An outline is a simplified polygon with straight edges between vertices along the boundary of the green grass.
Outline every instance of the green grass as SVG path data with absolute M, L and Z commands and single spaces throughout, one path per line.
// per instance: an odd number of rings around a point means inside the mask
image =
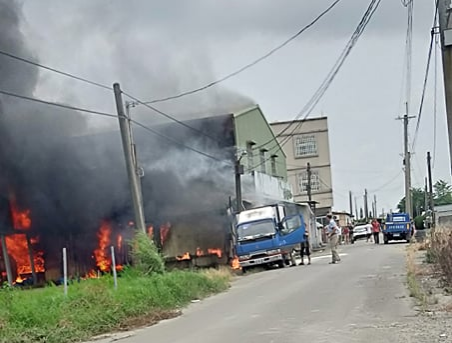
M 69 286 L 68 297 L 64 296 L 62 287 L 49 287 L 30 291 L 6 289 L 0 291 L 0 342 L 19 343 L 55 342 L 62 343 L 86 340 L 96 335 L 139 325 L 151 324 L 162 317 L 171 316 L 172 311 L 187 304 L 194 299 L 199 299 L 228 289 L 230 276 L 223 272 L 195 272 L 177 271 L 146 276 L 134 270 L 128 270 L 119 278 L 118 289 L 114 290 L 112 277 L 106 277 L 84 281 Z

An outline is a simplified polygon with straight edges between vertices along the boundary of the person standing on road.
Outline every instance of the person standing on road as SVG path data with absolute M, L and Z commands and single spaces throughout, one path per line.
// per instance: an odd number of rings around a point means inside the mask
M 349 226 L 345 226 L 343 229 L 344 241 L 345 245 L 350 244 L 350 230 Z
M 305 225 L 306 228 L 304 236 L 304 242 L 301 243 L 301 254 L 300 252 L 301 258 L 301 265 L 304 265 L 304 256 L 305 254 L 308 258 L 308 265 L 312 264 L 311 263 L 311 255 L 310 246 L 309 233 L 309 229 Z
M 379 244 L 380 229 L 380 225 L 378 221 L 375 219 L 373 219 L 372 224 L 372 230 L 374 238 L 374 242 L 375 244 Z
M 327 219 L 329 220 L 329 224 L 327 226 L 327 236 L 328 238 L 332 256 L 332 260 L 329 264 L 335 264 L 341 260 L 337 251 L 338 239 L 339 229 L 337 225 L 332 216 L 332 215 L 328 214 Z
M 369 242 L 369 239 L 372 244 L 372 226 L 371 224 L 367 224 L 366 227 L 366 235 L 367 239 L 366 242 Z

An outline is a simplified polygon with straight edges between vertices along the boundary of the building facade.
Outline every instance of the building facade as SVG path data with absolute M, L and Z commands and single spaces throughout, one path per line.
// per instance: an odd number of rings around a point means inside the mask
M 233 114 L 235 140 L 237 151 L 237 157 L 243 167 L 242 184 L 243 200 L 254 205 L 258 205 L 273 200 L 293 200 L 291 185 L 287 181 L 287 173 L 286 156 L 283 150 L 280 146 L 271 127 L 259 106 L 256 105 Z
M 312 200 L 316 202 L 316 215 L 321 217 L 332 211 L 333 203 L 332 178 L 328 130 L 328 121 L 326 117 L 321 117 L 304 120 L 271 123 L 271 126 L 286 156 L 287 172 L 288 181 L 292 186 L 294 200 L 298 202 L 304 202 L 308 201 L 308 172 L 307 165 L 310 164 L 311 172 L 311 188 Z

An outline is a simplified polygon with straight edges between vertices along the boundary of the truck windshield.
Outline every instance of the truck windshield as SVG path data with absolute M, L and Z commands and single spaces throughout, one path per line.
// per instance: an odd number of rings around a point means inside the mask
M 241 241 L 245 240 L 249 240 L 261 237 L 275 234 L 275 223 L 271 220 L 267 220 L 263 221 L 255 222 L 251 223 L 247 223 L 239 225 L 237 229 L 238 240 Z

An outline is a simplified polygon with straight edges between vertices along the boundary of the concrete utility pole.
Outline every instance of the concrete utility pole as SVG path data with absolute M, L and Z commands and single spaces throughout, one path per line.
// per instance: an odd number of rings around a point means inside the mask
M 433 189 L 432 175 L 431 164 L 431 157 L 430 152 L 427 152 L 427 159 L 428 179 L 428 185 L 429 205 L 429 209 L 431 210 L 432 220 L 432 225 L 434 228 L 435 224 L 435 215 L 434 208 Z
M 450 159 L 452 162 L 452 20 L 451 16 L 452 10 L 452 4 L 451 0 L 438 0 L 438 15 L 439 21 L 440 37 L 442 48 L 443 71 L 445 90 L 446 110 L 448 127 L 449 145 Z
M 235 169 L 235 176 L 236 196 L 236 204 L 237 210 L 236 208 L 237 213 L 241 212 L 242 208 L 242 196 L 241 179 L 241 175 L 244 174 L 244 168 L 242 164 L 240 163 L 241 159 L 242 158 L 236 158 Z
M 353 192 L 349 191 L 349 201 L 350 215 L 354 216 L 353 215 L 353 204 L 352 197 L 352 193 Z
M 428 211 L 429 207 L 429 201 L 428 184 L 428 179 L 429 178 L 425 177 L 424 195 L 424 210 L 427 211 Z
M 376 195 L 374 195 L 373 208 L 374 218 L 377 218 L 378 216 L 377 211 L 378 213 L 377 206 L 377 199 Z
M 411 154 L 409 150 L 408 128 L 409 120 L 416 117 L 414 116 L 408 116 L 408 103 L 406 103 L 406 107 L 407 111 L 405 115 L 396 119 L 403 120 L 404 128 L 404 158 L 403 162 L 405 167 L 405 212 L 409 214 L 412 218 L 413 210 L 412 206 L 411 183 Z
M 356 220 L 360 219 L 359 218 L 358 208 L 357 203 L 357 199 L 358 198 L 354 197 L 355 208 L 355 212 Z
M 365 189 L 364 196 L 364 213 L 366 221 L 369 219 L 369 215 L 368 202 L 368 196 L 367 189 Z
M 308 161 L 307 166 L 307 187 L 308 201 L 310 202 L 312 201 L 311 180 L 312 173 L 310 164 Z
M 119 83 L 115 83 L 113 86 L 117 110 L 120 128 L 125 159 L 128 176 L 130 185 L 132 200 L 136 228 L 141 231 L 146 232 L 144 216 L 143 205 L 141 201 L 142 197 L 141 193 L 141 189 L 139 185 L 139 177 L 135 166 L 134 159 L 133 147 L 131 139 L 131 130 L 129 118 L 127 118 L 124 112 L 124 107 L 122 98 L 122 94 Z

